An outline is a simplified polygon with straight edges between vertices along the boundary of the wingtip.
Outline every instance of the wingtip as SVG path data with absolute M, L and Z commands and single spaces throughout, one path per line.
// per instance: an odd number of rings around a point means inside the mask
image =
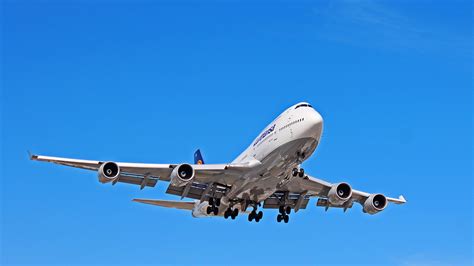
M 36 160 L 38 157 L 38 155 L 32 154 L 31 151 L 27 150 L 28 156 L 30 160 Z
M 406 203 L 406 200 L 402 194 L 401 196 L 400 194 L 399 199 L 402 203 Z

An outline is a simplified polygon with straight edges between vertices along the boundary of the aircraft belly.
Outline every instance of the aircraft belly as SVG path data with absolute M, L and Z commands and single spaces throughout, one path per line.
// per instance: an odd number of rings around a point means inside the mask
M 235 185 L 230 194 L 234 197 L 260 202 L 264 200 L 270 196 L 281 187 L 293 178 L 290 174 L 292 169 L 298 165 L 298 158 L 297 153 L 305 152 L 307 158 L 313 153 L 317 145 L 317 140 L 313 138 L 301 138 L 299 139 L 292 140 L 276 148 L 261 159 L 262 164 L 260 168 L 251 175 L 246 177 L 243 182 L 238 185 Z

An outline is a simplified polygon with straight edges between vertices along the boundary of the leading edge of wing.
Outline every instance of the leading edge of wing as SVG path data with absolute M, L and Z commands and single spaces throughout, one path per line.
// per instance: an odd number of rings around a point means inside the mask
M 407 202 L 403 195 L 400 195 L 398 198 L 386 197 L 387 199 L 387 201 L 397 204 L 404 204 Z M 369 197 L 370 195 L 369 193 L 357 190 L 352 190 L 353 195 L 358 196 L 365 199 Z

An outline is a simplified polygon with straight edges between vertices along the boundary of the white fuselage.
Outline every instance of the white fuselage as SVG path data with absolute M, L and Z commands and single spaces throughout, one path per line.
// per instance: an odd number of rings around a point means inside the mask
M 310 142 L 314 142 L 319 143 L 322 134 L 323 126 L 323 120 L 320 114 L 306 103 L 299 103 L 287 109 L 268 125 L 257 137 L 248 148 L 233 161 L 233 163 L 242 163 L 254 160 L 257 160 L 263 162 L 266 157 L 280 147 L 293 141 L 301 139 L 304 139 Z M 307 154 L 306 158 L 310 156 L 314 150 Z M 306 106 L 296 107 L 301 105 L 308 105 Z
M 323 129 L 323 120 L 320 114 L 307 103 L 298 103 L 284 111 L 261 132 L 245 151 L 236 158 L 232 163 L 247 163 L 258 162 L 260 166 L 243 178 L 241 183 L 233 188 L 227 195 L 228 198 L 235 197 L 247 199 L 258 202 L 265 199 L 275 192 L 280 187 L 292 179 L 291 172 L 293 168 L 297 167 L 313 153 L 319 143 Z
M 289 107 L 267 126 L 255 139 L 246 150 L 239 155 L 231 164 L 257 164 L 258 166 L 241 178 L 239 182 L 235 183 L 222 199 L 222 204 L 228 206 L 231 199 L 236 198 L 259 202 L 266 199 L 292 179 L 291 170 L 296 168 L 314 152 L 320 141 L 323 129 L 323 120 L 320 114 L 307 103 L 302 102 Z M 207 206 L 207 202 L 203 202 L 204 204 L 197 202 L 192 216 L 199 217 L 207 216 L 204 211 Z M 237 205 L 233 207 L 240 208 L 242 207 Z

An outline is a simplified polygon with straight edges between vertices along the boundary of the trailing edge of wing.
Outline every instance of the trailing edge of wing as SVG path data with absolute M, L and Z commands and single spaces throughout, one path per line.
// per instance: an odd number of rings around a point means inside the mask
M 195 203 L 193 202 L 171 201 L 165 200 L 142 199 L 133 199 L 133 201 L 141 203 L 147 204 L 164 207 L 188 210 L 192 210 L 194 206 Z

